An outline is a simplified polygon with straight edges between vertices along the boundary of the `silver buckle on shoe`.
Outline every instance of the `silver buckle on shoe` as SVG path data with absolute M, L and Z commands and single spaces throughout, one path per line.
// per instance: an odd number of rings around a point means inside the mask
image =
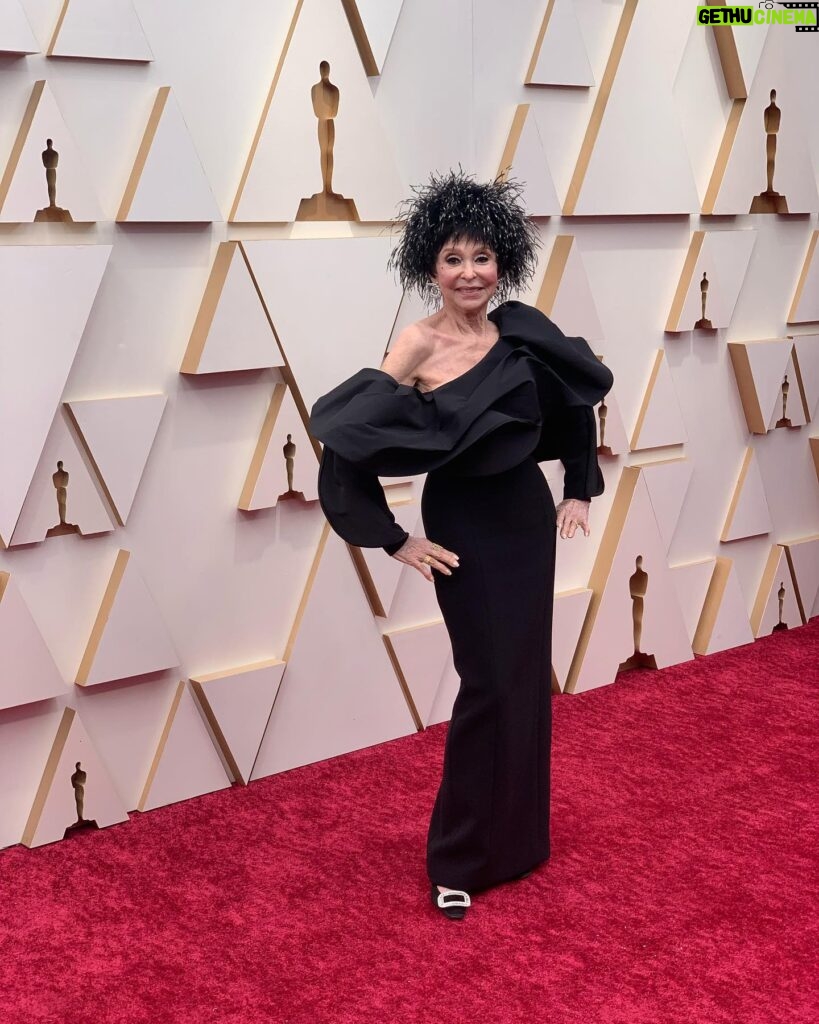
M 455 890 L 445 893 L 438 893 L 437 900 L 437 904 L 440 909 L 449 906 L 454 906 L 471 907 L 471 900 L 469 894 L 464 891 Z

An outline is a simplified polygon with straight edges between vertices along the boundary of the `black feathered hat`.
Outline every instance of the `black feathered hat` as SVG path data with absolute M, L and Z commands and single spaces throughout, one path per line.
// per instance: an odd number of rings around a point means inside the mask
M 460 169 L 439 175 L 431 174 L 429 184 L 412 188 L 413 196 L 401 205 L 397 219 L 405 221 L 403 232 L 390 257 L 389 266 L 396 271 L 405 290 L 416 290 L 429 307 L 434 303 L 436 295 L 432 280 L 438 255 L 447 240 L 474 240 L 492 249 L 498 261 L 499 279 L 494 301 L 501 302 L 521 289 L 533 275 L 536 268 L 539 237 L 520 200 L 524 183 L 499 177 L 489 183 L 479 183 Z

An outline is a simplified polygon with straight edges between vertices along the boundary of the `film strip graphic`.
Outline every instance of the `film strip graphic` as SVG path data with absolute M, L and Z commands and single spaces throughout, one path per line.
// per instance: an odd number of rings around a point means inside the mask
M 819 0 L 813 0 L 813 2 L 782 2 L 782 0 L 777 0 L 779 6 L 792 10 L 798 10 L 811 9 L 816 12 L 817 25 L 795 25 L 795 32 L 810 32 L 814 33 L 819 31 Z

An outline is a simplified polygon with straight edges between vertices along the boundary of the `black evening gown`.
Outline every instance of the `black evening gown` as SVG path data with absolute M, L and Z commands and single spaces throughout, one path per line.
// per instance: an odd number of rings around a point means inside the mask
M 391 514 L 378 477 L 426 474 L 421 503 L 425 535 L 459 555 L 460 565 L 450 576 L 432 570 L 436 594 L 449 635 L 460 684 L 446 738 L 442 778 L 432 811 L 427 842 L 427 872 L 432 883 L 475 892 L 511 879 L 548 859 L 551 725 L 551 640 L 556 537 L 554 501 L 538 462 L 558 458 L 564 463 L 564 496 L 588 499 L 603 493 L 603 479 L 597 462 L 595 406 L 612 387 L 613 377 L 582 338 L 567 338 L 547 317 L 531 306 L 509 300 L 488 315 L 499 326 L 499 340 L 477 364 L 458 377 L 426 393 L 400 383 L 380 369 L 364 368 L 317 400 L 311 412 L 310 433 L 324 443 L 319 476 L 319 501 L 333 529 L 350 544 L 395 552 L 408 536 Z

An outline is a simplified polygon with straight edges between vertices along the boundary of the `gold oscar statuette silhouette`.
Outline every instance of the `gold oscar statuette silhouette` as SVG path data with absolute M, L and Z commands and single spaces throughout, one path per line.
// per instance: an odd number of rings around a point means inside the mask
M 279 495 L 277 500 L 305 500 L 303 492 L 293 490 L 294 468 L 294 464 L 296 452 L 296 446 L 292 439 L 292 435 L 288 433 L 286 442 L 282 449 L 286 465 L 286 471 L 288 487 L 287 491 Z
M 321 165 L 322 191 L 300 201 L 296 221 L 328 221 L 333 220 L 358 221 L 359 217 L 353 200 L 333 191 L 332 186 L 334 144 L 335 140 L 335 118 L 338 112 L 340 95 L 338 87 L 329 81 L 330 67 L 328 61 L 322 61 L 319 66 L 320 80 L 311 88 L 311 96 L 314 113 L 318 121 L 318 137 Z
M 608 409 L 604 398 L 598 407 L 599 431 L 599 443 L 597 449 L 598 454 L 613 455 L 611 448 L 605 442 L 605 435 L 606 421 Z
M 69 210 L 56 206 L 56 194 L 57 168 L 59 160 L 59 154 L 53 147 L 53 139 L 46 139 L 46 148 L 42 153 L 42 162 L 45 168 L 49 203 L 47 207 L 37 210 L 34 218 L 35 222 L 56 222 L 63 223 L 74 222 Z
M 642 568 L 643 556 L 638 554 L 635 561 L 635 572 L 629 577 L 629 588 L 632 604 L 633 641 L 634 647 L 633 654 L 625 661 L 618 666 L 618 672 L 625 670 L 637 668 L 657 668 L 655 656 L 641 652 L 640 647 L 645 596 L 647 591 L 648 575 Z
M 777 145 L 777 135 L 780 129 L 781 121 L 781 111 L 776 102 L 776 90 L 772 89 L 770 93 L 770 103 L 764 112 L 764 127 L 766 135 L 766 161 L 767 185 L 766 190 L 754 197 L 749 213 L 784 214 L 789 213 L 786 197 L 774 190 L 773 185 Z
M 775 424 L 775 428 L 786 427 L 793 427 L 791 420 L 786 416 L 787 408 L 787 400 L 790 387 L 787 374 L 785 374 L 781 387 L 782 397 L 782 416 Z
M 71 784 L 74 790 L 75 802 L 77 813 L 77 821 L 66 828 L 63 839 L 81 830 L 98 829 L 97 821 L 85 819 L 84 814 L 85 786 L 87 779 L 87 772 L 81 768 L 81 762 L 76 762 L 75 770 L 71 776 Z
M 774 625 L 772 632 L 787 630 L 789 628 L 787 624 L 783 622 L 784 602 L 786 591 L 782 580 L 778 592 L 778 621 L 776 625 Z
M 79 526 L 66 521 L 67 502 L 67 493 L 69 481 L 69 474 L 63 467 L 63 461 L 57 461 L 57 470 L 52 476 L 52 481 L 55 488 L 59 512 L 59 523 L 48 530 L 46 534 L 47 538 L 80 532 Z
M 712 322 L 706 318 L 706 311 L 707 295 L 710 282 L 708 281 L 706 272 L 704 272 L 700 283 L 701 299 L 701 318 L 694 325 L 694 330 L 713 330 Z

